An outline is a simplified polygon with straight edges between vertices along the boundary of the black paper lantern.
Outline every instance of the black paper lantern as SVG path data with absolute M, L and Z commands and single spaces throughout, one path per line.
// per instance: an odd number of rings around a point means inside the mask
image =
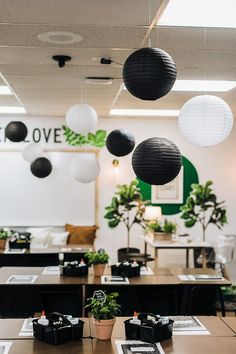
M 137 177 L 138 177 L 143 181 L 152 185 L 162 185 L 167 183 L 173 180 L 178 174 L 181 168 L 182 160 L 180 152 L 176 145 L 167 139 L 163 138 L 153 137 L 145 140 L 137 146 L 133 154 L 132 159 L 132 163 L 133 169 Z
M 26 137 L 28 132 L 26 125 L 23 122 L 19 121 L 12 121 L 6 126 L 5 130 L 5 134 L 8 139 L 13 142 L 19 142 L 23 141 Z
M 169 54 L 158 48 L 141 48 L 130 55 L 125 62 L 123 69 L 123 80 L 128 91 L 134 96 L 143 100 L 155 100 L 167 94 L 171 89 L 175 83 L 177 72 L 175 63 Z
M 50 174 L 52 170 L 52 165 L 50 161 L 46 158 L 45 157 L 42 157 L 38 158 L 31 163 L 30 168 L 33 175 L 39 178 L 44 178 L 50 175 Z
M 133 149 L 135 145 L 135 140 L 133 135 L 127 131 L 123 129 L 116 129 L 118 130 L 113 130 L 108 136 L 106 140 L 106 146 L 109 152 L 114 155 L 117 156 L 124 156 L 129 154 Z

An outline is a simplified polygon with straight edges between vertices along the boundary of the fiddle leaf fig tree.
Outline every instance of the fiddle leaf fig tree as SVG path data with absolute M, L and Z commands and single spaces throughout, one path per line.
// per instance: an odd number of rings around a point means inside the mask
M 106 210 L 105 218 L 108 219 L 108 227 L 114 228 L 121 223 L 125 224 L 127 231 L 127 248 L 131 247 L 130 246 L 130 229 L 135 223 L 140 225 L 145 229 L 144 216 L 145 206 L 147 203 L 147 201 L 143 201 L 142 196 L 138 187 L 138 180 L 133 180 L 128 184 L 118 185 L 117 190 L 112 198 L 111 204 L 105 208 Z
M 206 230 L 209 224 L 213 224 L 220 229 L 227 223 L 227 219 L 226 210 L 224 203 L 224 201 L 220 202 L 217 201 L 217 198 L 213 191 L 212 187 L 213 181 L 207 181 L 205 185 L 197 184 L 191 184 L 192 190 L 189 196 L 186 201 L 186 204 L 179 209 L 182 211 L 181 218 L 185 220 L 185 226 L 189 228 L 193 227 L 196 223 L 200 222 L 202 227 L 203 235 L 203 241 L 205 241 L 205 236 Z

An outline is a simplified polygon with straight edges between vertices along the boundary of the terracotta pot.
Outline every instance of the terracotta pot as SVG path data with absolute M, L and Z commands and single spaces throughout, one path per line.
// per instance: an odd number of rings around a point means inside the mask
M 99 276 L 103 275 L 106 265 L 107 264 L 95 264 L 93 265 L 94 271 L 94 276 Z
M 153 232 L 152 234 L 154 242 L 155 241 L 171 241 L 172 239 L 172 235 L 171 233 L 157 232 Z
M 6 239 L 0 239 L 0 249 L 5 249 L 6 241 Z
M 97 339 L 103 340 L 107 340 L 111 338 L 113 327 L 115 323 L 116 319 L 117 318 L 113 318 L 113 319 L 106 320 L 102 320 L 98 321 L 99 320 L 93 319 L 96 331 L 96 335 Z

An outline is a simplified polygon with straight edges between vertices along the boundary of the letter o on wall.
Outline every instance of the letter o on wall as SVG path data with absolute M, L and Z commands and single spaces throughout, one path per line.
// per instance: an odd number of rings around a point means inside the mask
M 41 139 L 41 133 L 40 129 L 36 128 L 33 130 L 33 141 L 36 143 L 40 141 Z

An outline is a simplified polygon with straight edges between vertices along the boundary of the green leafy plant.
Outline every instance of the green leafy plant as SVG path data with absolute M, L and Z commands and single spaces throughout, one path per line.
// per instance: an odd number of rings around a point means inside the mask
M 109 256 L 105 251 L 100 249 L 96 252 L 94 251 L 90 251 L 85 254 L 85 256 L 88 260 L 90 265 L 91 264 L 104 264 L 108 263 L 109 257 Z
M 115 194 L 112 198 L 111 204 L 105 208 L 107 213 L 103 216 L 108 220 L 108 227 L 114 228 L 119 225 L 119 223 L 123 222 L 127 229 L 127 248 L 131 247 L 130 246 L 130 229 L 134 224 L 138 224 L 145 228 L 144 216 L 145 206 L 149 201 L 142 201 L 142 196 L 138 187 L 138 180 L 133 180 L 128 184 L 118 185 Z
M 156 232 L 171 233 L 171 234 L 176 232 L 177 230 L 177 224 L 174 222 L 170 220 L 165 219 L 164 222 L 154 221 L 153 220 L 148 222 L 147 222 L 145 230 L 147 231 L 145 232 Z
M 205 185 L 197 184 L 192 184 L 192 189 L 189 196 L 186 201 L 186 204 L 180 208 L 182 212 L 181 218 L 185 220 L 185 226 L 189 228 L 193 227 L 198 221 L 201 224 L 203 233 L 203 241 L 205 241 L 205 236 L 206 230 L 209 224 L 213 224 L 220 229 L 227 223 L 227 219 L 226 210 L 224 205 L 224 201 L 218 203 L 217 198 L 213 191 L 211 187 L 213 183 L 212 181 L 207 181 Z
M 5 240 L 10 237 L 12 236 L 12 231 L 10 229 L 6 228 L 1 228 L 0 231 L 0 240 Z
M 106 295 L 105 302 L 99 300 L 95 297 L 89 298 L 87 299 L 88 303 L 85 307 L 90 309 L 90 314 L 97 320 L 105 320 L 114 318 L 120 311 L 121 306 L 117 303 L 116 298 L 120 295 L 116 292 L 114 293 L 110 293 Z
M 63 134 L 67 143 L 72 146 L 78 146 L 80 147 L 84 145 L 90 145 L 96 147 L 101 148 L 105 146 L 106 137 L 107 133 L 105 130 L 97 130 L 94 134 L 90 132 L 86 135 L 74 133 L 70 128 L 65 125 L 62 126 L 63 130 Z

